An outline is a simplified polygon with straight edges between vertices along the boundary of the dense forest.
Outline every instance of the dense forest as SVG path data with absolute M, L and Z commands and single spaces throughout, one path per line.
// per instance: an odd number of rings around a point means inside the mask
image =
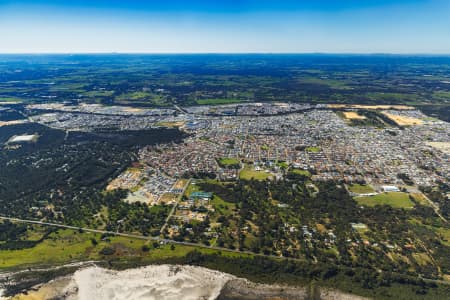
M 168 209 L 163 207 L 154 211 L 143 205 L 137 204 L 128 204 L 121 201 L 126 195 L 125 191 L 106 193 L 102 192 L 108 182 L 117 176 L 135 160 L 137 147 L 141 145 L 181 141 L 183 134 L 176 129 L 160 129 L 137 131 L 82 133 L 83 132 L 72 132 L 67 135 L 64 131 L 56 130 L 38 124 L 30 123 L 3 127 L 0 131 L 0 144 L 4 144 L 0 156 L 0 215 L 35 219 L 36 218 L 78 225 L 94 225 L 93 222 L 100 222 L 112 229 L 117 226 L 117 221 L 127 214 L 135 215 L 136 219 L 130 220 L 130 224 L 122 225 L 124 230 L 136 230 L 147 235 L 154 226 L 160 226 Z M 39 136 L 36 142 L 24 143 L 12 148 L 5 144 L 12 135 L 35 134 Z M 110 210 L 105 220 L 96 220 L 93 216 L 99 212 L 104 206 Z M 142 225 L 140 221 L 145 219 L 156 220 Z

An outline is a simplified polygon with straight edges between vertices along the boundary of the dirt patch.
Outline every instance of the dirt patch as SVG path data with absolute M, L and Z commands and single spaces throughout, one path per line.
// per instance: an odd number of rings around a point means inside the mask
M 343 112 L 345 118 L 348 119 L 360 119 L 358 120 L 366 119 L 366 117 L 358 114 L 357 112 Z
M 389 109 L 400 110 L 412 110 L 415 108 L 414 107 L 403 105 L 368 105 L 348 104 L 328 104 L 329 109 L 330 108 L 345 108 L 366 109 L 378 109 L 385 110 Z
M 406 126 L 419 125 L 423 124 L 423 121 L 419 119 L 415 118 L 397 115 L 392 114 L 387 112 L 383 112 L 383 114 L 389 118 L 397 124 L 397 125 L 402 126 Z
M 450 154 L 450 142 L 429 142 L 426 144 L 441 151 L 445 153 Z

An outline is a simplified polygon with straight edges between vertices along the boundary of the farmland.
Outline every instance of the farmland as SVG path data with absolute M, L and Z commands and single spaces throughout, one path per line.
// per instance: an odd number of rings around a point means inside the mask
M 209 55 L 133 55 L 106 55 L 99 57 L 84 55 L 60 56 L 15 56 L 2 55 L 0 69 L 3 79 L 0 83 L 0 102 L 23 103 L 41 103 L 49 99 L 111 105 L 129 105 L 139 107 L 166 107 L 174 105 L 216 105 L 237 103 L 281 101 L 303 103 L 335 103 L 329 108 L 378 109 L 409 109 L 413 106 L 425 104 L 429 106 L 449 104 L 449 85 L 444 82 L 450 81 L 448 57 L 411 57 L 395 56 L 389 57 L 373 55 L 369 60 L 363 56 L 335 57 L 327 55 L 241 55 L 231 56 Z M 391 72 L 387 73 L 375 67 L 376 63 L 391 65 Z M 83 66 L 87 63 L 96 65 L 95 70 Z M 20 74 L 9 71 L 20 69 Z M 392 83 L 401 80 L 401 85 Z M 426 76 L 432 72 L 435 76 Z M 35 68 L 30 68 L 30 61 Z

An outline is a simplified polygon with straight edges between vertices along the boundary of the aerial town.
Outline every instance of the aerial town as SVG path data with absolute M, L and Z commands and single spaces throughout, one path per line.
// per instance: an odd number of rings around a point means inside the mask
M 413 108 L 405 106 L 354 106 L 293 104 L 285 103 L 251 103 L 167 109 L 144 109 L 115 106 L 107 107 L 96 105 L 33 104 L 28 106 L 28 110 L 36 112 L 30 119 L 54 128 L 70 131 L 94 131 L 103 128 L 116 128 L 120 130 L 132 130 L 162 127 L 177 127 L 189 135 L 182 143 L 164 144 L 144 147 L 139 150 L 139 168 L 128 170 L 110 183 L 108 189 L 121 188 L 130 189 L 129 200 L 156 204 L 163 200 L 175 201 L 173 188 L 180 179 L 194 177 L 199 174 L 207 174 L 220 180 L 259 179 L 280 179 L 290 170 L 310 175 L 312 182 L 332 180 L 348 184 L 370 184 L 377 191 L 382 191 L 383 186 L 405 187 L 411 189 L 415 186 L 432 186 L 439 182 L 448 182 L 450 177 L 450 154 L 448 150 L 450 139 L 450 124 L 427 116 Z M 362 109 L 376 112 L 394 121 L 381 126 L 355 126 L 351 120 L 363 120 L 367 117 L 357 113 Z M 21 138 L 14 136 L 13 141 Z M 182 189 L 174 189 L 181 193 Z

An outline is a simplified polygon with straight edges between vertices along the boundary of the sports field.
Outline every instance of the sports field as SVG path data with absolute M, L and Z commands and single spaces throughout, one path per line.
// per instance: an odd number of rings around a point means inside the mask
M 265 180 L 272 176 L 272 174 L 264 171 L 258 171 L 252 168 L 253 167 L 246 166 L 240 173 L 239 175 L 240 179 L 247 180 L 255 179 L 256 180 Z
M 372 207 L 378 205 L 389 205 L 394 208 L 413 208 L 414 206 L 413 202 L 409 199 L 409 195 L 407 193 L 399 192 L 387 192 L 389 193 L 384 193 L 373 196 L 369 196 L 357 197 L 353 198 L 361 205 L 368 206 Z
M 240 161 L 238 159 L 234 158 L 220 158 L 218 161 L 218 163 L 222 166 L 240 165 Z
M 355 184 L 351 184 L 353 185 L 348 185 L 349 192 L 350 191 L 354 193 L 360 194 L 373 193 L 374 191 L 374 190 L 371 186 L 367 185 Z

